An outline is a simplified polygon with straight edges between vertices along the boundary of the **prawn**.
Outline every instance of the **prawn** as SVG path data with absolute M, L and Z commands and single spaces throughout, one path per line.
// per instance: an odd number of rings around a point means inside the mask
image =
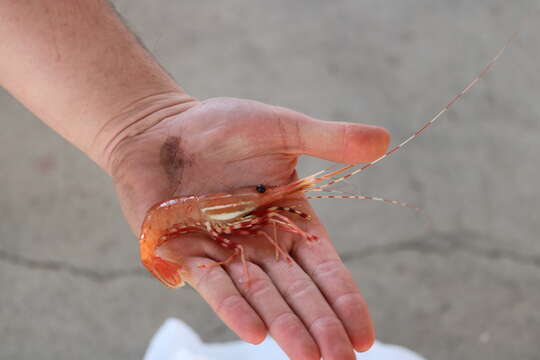
M 159 203 L 149 209 L 143 222 L 139 238 L 141 262 L 149 271 L 167 287 L 176 288 L 184 285 L 182 265 L 167 260 L 157 255 L 157 249 L 172 238 L 188 233 L 197 232 L 204 233 L 222 247 L 234 251 L 226 260 L 199 267 L 217 266 L 230 263 L 239 255 L 249 282 L 246 258 L 243 246 L 229 239 L 228 235 L 259 235 L 271 242 L 276 251 L 276 259 L 281 255 L 291 262 L 289 255 L 279 246 L 275 237 L 277 227 L 297 235 L 309 242 L 317 241 L 317 237 L 303 230 L 284 214 L 288 213 L 309 220 L 310 216 L 297 209 L 277 205 L 282 201 L 313 192 L 328 191 L 329 187 L 369 168 L 400 149 L 423 132 L 442 116 L 490 70 L 509 44 L 517 36 L 516 32 L 474 79 L 429 121 L 403 141 L 375 160 L 363 165 L 351 164 L 332 171 L 325 170 L 281 186 L 267 186 L 262 184 L 236 189 L 229 193 L 221 193 L 175 197 Z M 305 199 L 325 199 L 330 198 L 374 200 L 419 210 L 414 206 L 398 201 L 363 195 L 308 195 Z M 274 238 L 264 231 L 262 227 L 269 224 L 274 226 Z

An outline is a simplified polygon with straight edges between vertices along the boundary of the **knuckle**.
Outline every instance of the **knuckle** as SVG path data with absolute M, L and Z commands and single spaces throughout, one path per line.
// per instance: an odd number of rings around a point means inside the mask
M 338 275 L 342 268 L 342 262 L 338 259 L 330 259 L 332 260 L 327 260 L 317 265 L 312 271 L 310 275 L 313 279 L 320 279 L 326 277 L 334 277 Z
M 289 299 L 296 297 L 300 297 L 314 290 L 315 286 L 310 279 L 301 278 L 301 279 L 294 280 L 291 284 L 287 286 L 284 296 Z
M 243 299 L 239 294 L 232 294 L 230 295 L 225 297 L 221 299 L 218 303 L 215 308 L 215 312 L 219 314 L 229 312 L 235 308 L 241 306 L 244 300 Z
M 353 124 L 347 123 L 342 127 L 342 132 L 341 137 L 342 141 L 341 145 L 342 151 L 342 161 L 346 162 L 347 158 L 347 157 L 350 153 L 349 148 L 349 144 L 351 143 L 350 139 L 353 128 Z
M 272 114 L 271 118 L 273 122 L 273 127 L 276 134 L 275 138 L 277 139 L 280 148 L 291 151 L 292 150 L 300 151 L 304 149 L 303 138 L 301 122 L 299 119 L 299 114 L 283 107 L 273 106 L 270 109 Z
M 212 285 L 218 282 L 223 281 L 223 279 L 226 275 L 222 271 L 221 267 L 212 267 L 207 269 L 203 269 L 203 272 L 199 279 L 196 281 L 195 288 L 212 287 Z
M 247 296 L 251 298 L 256 299 L 263 297 L 270 291 L 271 291 L 272 285 L 268 279 L 258 277 L 256 278 L 251 278 L 249 286 L 245 291 Z
M 357 291 L 353 291 L 349 292 L 346 292 L 337 296 L 335 300 L 334 301 L 335 306 L 338 307 L 343 307 L 354 306 L 364 308 L 366 307 L 366 304 L 361 294 Z
M 327 332 L 331 333 L 335 333 L 337 327 L 342 328 L 342 325 L 340 321 L 336 316 L 332 315 L 324 315 L 315 319 L 309 326 L 310 332 L 313 330 L 314 331 L 319 328 Z
M 286 332 L 290 331 L 290 333 L 297 333 L 297 331 L 301 325 L 297 317 L 290 311 L 285 311 L 274 318 L 270 321 L 269 328 L 271 331 L 279 329 L 279 331 L 283 331 Z

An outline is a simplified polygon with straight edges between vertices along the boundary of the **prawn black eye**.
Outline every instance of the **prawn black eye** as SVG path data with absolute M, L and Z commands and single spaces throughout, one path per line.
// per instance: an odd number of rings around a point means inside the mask
M 260 184 L 256 186 L 256 191 L 260 193 L 264 193 L 266 190 L 266 189 L 265 185 L 261 184 Z

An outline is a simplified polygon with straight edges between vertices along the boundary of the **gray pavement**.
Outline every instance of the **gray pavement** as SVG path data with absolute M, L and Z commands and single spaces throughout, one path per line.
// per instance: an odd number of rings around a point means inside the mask
M 534 1 L 420 1 L 385 2 L 373 0 L 323 1 L 259 1 L 235 0 L 210 2 L 117 0 L 118 9 L 161 62 L 189 92 L 198 97 L 229 96 L 250 98 L 293 108 L 323 119 L 362 122 L 387 126 L 397 142 L 430 118 L 481 69 L 518 27 L 523 31 L 487 78 L 432 129 L 401 152 L 351 181 L 362 193 L 404 200 L 423 207 L 432 219 L 431 229 L 414 213 L 397 207 L 356 201 L 319 201 L 316 205 L 370 305 L 380 340 L 409 347 L 431 359 L 540 359 L 540 194 L 538 190 L 540 146 L 540 37 Z M 235 339 L 191 288 L 171 292 L 146 275 L 138 263 L 137 242 L 122 219 L 110 180 L 99 168 L 36 119 L 5 92 L 0 92 L 0 185 L 0 359 L 140 359 L 150 337 L 166 317 L 177 316 L 190 324 L 208 341 Z M 304 174 L 327 165 L 315 159 L 303 159 L 299 170 Z

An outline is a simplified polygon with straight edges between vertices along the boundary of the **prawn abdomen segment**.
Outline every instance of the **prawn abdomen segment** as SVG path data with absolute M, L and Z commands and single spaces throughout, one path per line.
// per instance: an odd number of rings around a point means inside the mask
M 158 242 L 161 237 L 175 229 L 179 230 L 185 226 L 198 226 L 202 224 L 202 219 L 196 196 L 191 196 L 187 197 L 178 197 L 156 204 L 148 211 L 142 226 L 139 238 L 141 241 L 146 240 L 154 241 Z

